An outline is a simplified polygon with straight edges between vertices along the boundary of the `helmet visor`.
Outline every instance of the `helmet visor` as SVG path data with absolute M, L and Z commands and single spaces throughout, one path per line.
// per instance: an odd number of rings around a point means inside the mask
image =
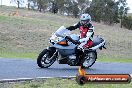
M 81 22 L 84 26 L 84 24 L 88 24 L 90 20 L 89 19 L 87 20 L 81 20 Z

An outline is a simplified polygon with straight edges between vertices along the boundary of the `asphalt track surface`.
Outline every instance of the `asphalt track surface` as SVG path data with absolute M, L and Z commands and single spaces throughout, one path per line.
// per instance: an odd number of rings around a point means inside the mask
M 28 78 L 45 77 L 54 77 L 71 76 L 75 76 L 77 74 L 78 68 L 77 66 L 71 66 L 58 64 L 56 61 L 50 68 L 39 68 L 37 65 L 36 60 L 28 59 L 14 59 L 4 58 L 0 58 L 0 80 L 5 79 L 11 79 L 24 78 Z M 87 69 L 85 69 L 88 75 L 89 74 L 132 74 L 132 63 L 116 63 L 100 62 L 96 62 L 91 68 Z

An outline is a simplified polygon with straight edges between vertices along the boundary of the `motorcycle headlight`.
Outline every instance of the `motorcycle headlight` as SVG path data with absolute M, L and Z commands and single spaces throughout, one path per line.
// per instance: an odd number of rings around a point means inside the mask
M 58 37 L 54 35 L 49 39 L 52 41 L 56 41 L 54 42 L 58 41 Z

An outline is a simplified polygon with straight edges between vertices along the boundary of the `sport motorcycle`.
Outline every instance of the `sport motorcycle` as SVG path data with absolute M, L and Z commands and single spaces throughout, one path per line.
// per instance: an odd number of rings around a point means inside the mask
M 79 45 L 78 40 L 79 42 L 79 36 L 70 32 L 70 31 L 63 26 L 61 26 L 56 32 L 52 33 L 51 37 L 49 39 L 50 46 L 43 50 L 39 55 L 37 59 L 37 63 L 40 68 L 46 68 L 50 67 L 56 60 L 59 64 L 67 64 L 71 66 L 82 66 L 86 68 L 88 68 L 92 66 L 95 62 L 97 58 L 97 49 L 103 50 L 101 49 L 105 48 L 106 50 L 105 44 L 105 40 L 99 36 L 94 36 L 93 38 L 93 42 L 92 47 L 82 49 L 82 47 L 80 50 Z

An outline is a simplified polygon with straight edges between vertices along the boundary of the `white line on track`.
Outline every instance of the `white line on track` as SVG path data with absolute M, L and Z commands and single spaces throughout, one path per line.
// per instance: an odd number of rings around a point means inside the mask
M 75 78 L 75 76 L 64 76 L 60 77 L 42 77 L 30 78 L 23 78 L 11 79 L 2 79 L 1 78 L 0 83 L 10 82 L 14 82 L 25 81 L 30 81 L 39 79 L 43 79 L 56 78 L 64 78 L 62 79 L 69 78 Z M 132 74 L 130 74 L 130 75 L 132 79 Z

